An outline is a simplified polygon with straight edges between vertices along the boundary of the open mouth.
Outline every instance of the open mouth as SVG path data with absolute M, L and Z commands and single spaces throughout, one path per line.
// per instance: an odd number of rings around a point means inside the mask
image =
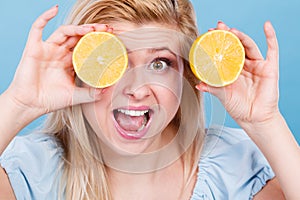
M 151 121 L 151 112 L 153 112 L 149 109 L 137 110 L 139 109 L 120 109 L 122 108 L 113 110 L 113 114 L 116 128 L 121 135 L 122 136 L 127 139 L 139 139 L 143 137 L 146 133 L 148 129 L 149 122 Z

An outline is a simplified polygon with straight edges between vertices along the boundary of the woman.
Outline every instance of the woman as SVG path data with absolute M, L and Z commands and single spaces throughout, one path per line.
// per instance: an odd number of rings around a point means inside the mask
M 0 125 L 1 143 L 0 141 L 1 184 L 0 193 L 27 199 L 218 199 L 236 199 L 255 198 L 283 199 L 282 189 L 286 198 L 295 199 L 299 196 L 294 178 L 300 175 L 291 174 L 286 168 L 286 164 L 296 172 L 299 165 L 299 149 L 278 109 L 278 50 L 276 37 L 270 22 L 265 23 L 265 31 L 269 49 L 265 61 L 254 42 L 247 36 L 239 31 L 230 29 L 222 22 L 218 23 L 217 29 L 229 29 L 238 36 L 246 49 L 246 62 L 242 74 L 235 83 L 222 89 L 209 87 L 203 83 L 197 84 L 197 89 L 204 92 L 210 92 L 219 98 L 227 110 L 262 151 L 278 177 L 279 183 L 268 163 L 260 152 L 243 131 L 219 127 L 211 128 L 205 134 L 201 94 L 194 87 L 198 82 L 191 73 L 186 56 L 191 43 L 198 35 L 192 7 L 188 0 L 152 0 L 148 1 L 136 0 L 99 0 L 97 1 L 77 1 L 66 25 L 59 28 L 44 42 L 41 38 L 43 28 L 58 12 L 57 6 L 46 12 L 33 24 L 25 50 L 12 84 L 1 96 L 0 100 L 2 121 Z M 105 31 L 113 33 L 120 37 L 128 50 L 129 63 L 127 72 L 116 85 L 103 89 L 91 88 L 75 78 L 71 60 L 73 48 L 81 37 L 90 31 Z M 42 132 L 38 134 L 34 133 L 24 137 L 14 137 L 20 130 L 34 119 L 46 113 L 50 113 Z M 287 157 L 283 163 L 279 156 Z M 276 149 L 279 144 L 285 148 Z

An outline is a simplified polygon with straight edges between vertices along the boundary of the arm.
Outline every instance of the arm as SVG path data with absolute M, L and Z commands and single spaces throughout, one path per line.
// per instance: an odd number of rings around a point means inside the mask
M 277 178 L 276 177 L 271 180 L 269 180 L 265 186 L 264 186 L 262 190 L 257 193 L 253 198 L 253 200 L 264 200 L 268 199 L 277 200 L 285 200 L 285 198 L 280 185 Z
M 28 124 L 41 115 L 69 106 L 92 101 L 98 100 L 100 96 L 100 91 L 95 89 L 80 88 L 75 85 L 75 76 L 72 65 L 72 50 L 80 38 L 87 33 L 93 31 L 108 31 L 107 25 L 95 24 L 88 24 L 80 26 L 69 25 L 60 27 L 45 41 L 42 40 L 42 33 L 44 28 L 51 19 L 55 17 L 58 12 L 58 7 L 56 6 L 41 15 L 33 24 L 29 34 L 27 43 L 21 60 L 15 74 L 13 81 L 9 87 L 0 97 L 0 155 L 1 155 L 9 143 L 18 132 Z
M 223 88 L 214 88 L 202 83 L 197 86 L 199 90 L 211 93 L 219 98 L 228 112 L 235 120 L 247 133 L 260 149 L 269 162 L 277 177 L 284 194 L 287 199 L 300 199 L 299 181 L 300 179 L 300 150 L 297 143 L 280 112 L 278 105 L 279 93 L 278 89 L 279 69 L 279 50 L 275 32 L 270 22 L 266 22 L 264 28 L 268 46 L 268 50 L 266 59 L 263 58 L 259 49 L 255 43 L 250 37 L 235 29 L 230 29 L 223 23 L 219 23 L 217 28 L 231 31 L 238 36 L 244 46 L 246 53 L 245 65 L 241 74 L 235 83 Z M 276 186 L 274 190 L 278 189 Z
M 11 200 L 12 200 L 16 199 L 14 195 L 14 193 L 11 186 L 7 175 L 5 171 L 0 166 L 0 199 Z
M 287 125 L 282 115 L 278 114 L 278 116 L 271 120 L 269 122 L 258 127 L 249 127 L 245 130 L 251 137 L 252 139 L 260 149 L 267 159 L 276 175 L 276 176 L 287 199 L 300 199 L 299 185 L 300 171 L 300 151 L 299 147 Z M 256 134 L 258 133 L 264 133 L 262 134 Z
M 32 112 L 28 109 L 24 108 L 26 107 L 18 106 L 9 96 L 7 91 L 0 96 L 0 119 L 2 119 L 0 125 L 0 156 L 4 150 L 10 142 L 15 135 L 23 128 L 32 121 L 36 118 L 37 118 L 39 114 L 37 113 Z

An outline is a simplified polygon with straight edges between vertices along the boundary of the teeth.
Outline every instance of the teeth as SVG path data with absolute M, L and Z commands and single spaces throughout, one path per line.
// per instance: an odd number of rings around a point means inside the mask
M 137 131 L 138 132 L 142 131 L 145 127 L 147 122 L 147 119 L 145 117 L 142 125 Z
M 150 111 L 148 110 L 140 111 L 134 110 L 130 110 L 118 109 L 118 112 L 120 112 L 130 116 L 142 116 L 146 113 Z
M 142 131 L 145 127 L 145 124 L 144 124 L 136 131 L 138 132 Z

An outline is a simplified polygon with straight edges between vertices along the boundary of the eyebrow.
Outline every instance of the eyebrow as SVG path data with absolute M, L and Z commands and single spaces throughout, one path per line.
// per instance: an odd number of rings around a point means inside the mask
M 175 56 L 177 55 L 171 50 L 167 47 L 161 47 L 159 48 L 151 48 L 147 50 L 149 53 L 155 53 L 161 51 L 168 51 Z

